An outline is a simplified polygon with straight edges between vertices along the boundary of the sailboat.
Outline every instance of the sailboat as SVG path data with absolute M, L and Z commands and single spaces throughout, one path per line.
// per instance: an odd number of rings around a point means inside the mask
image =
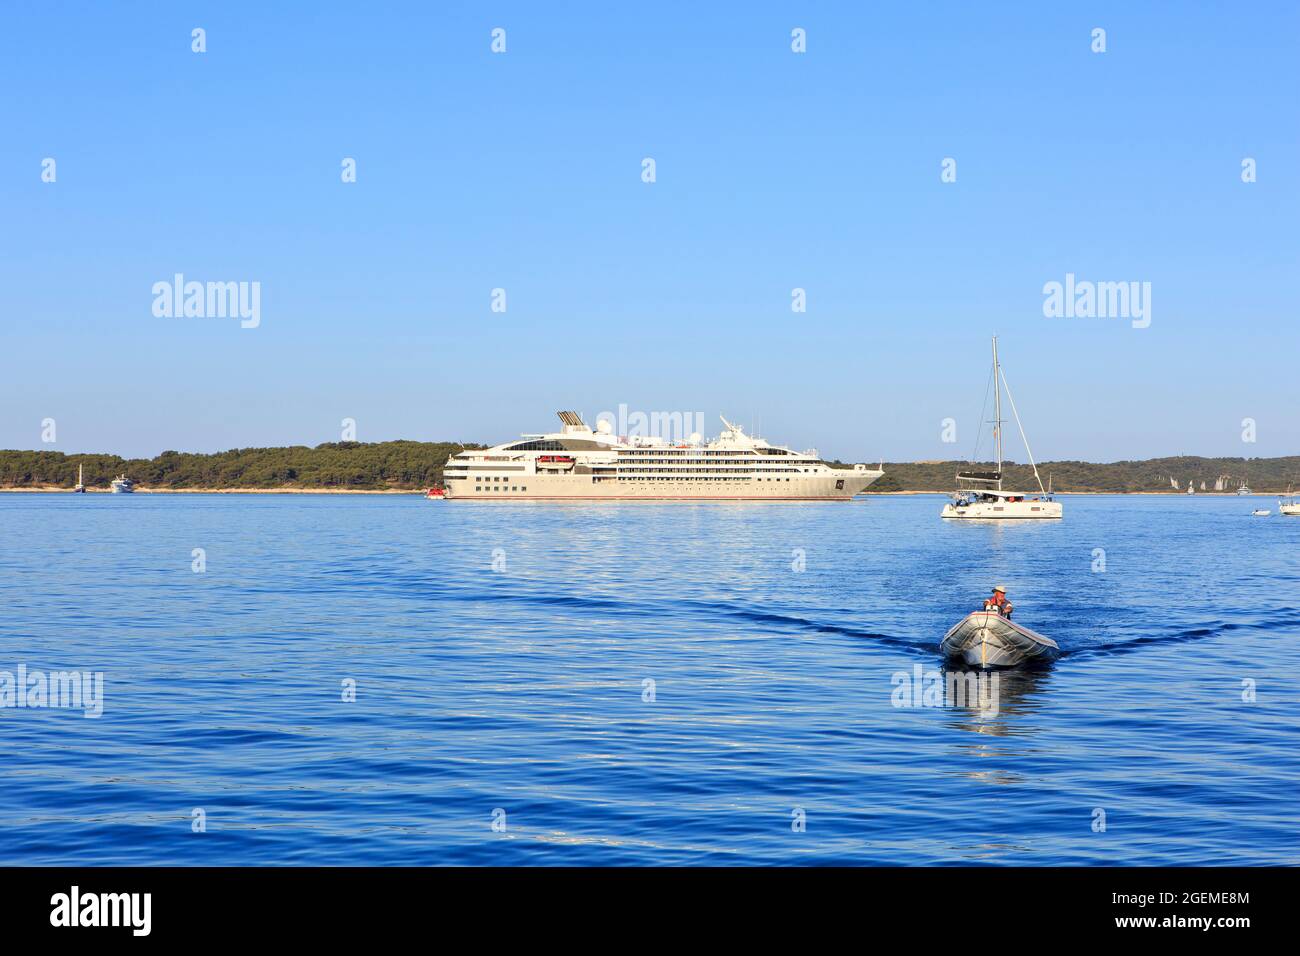
M 1284 516 L 1295 516 L 1300 517 L 1300 496 L 1292 495 L 1291 486 L 1288 486 L 1287 495 L 1279 499 L 1279 513 Z
M 957 472 L 957 480 L 976 487 L 963 487 L 960 483 L 941 513 L 942 518 L 983 519 L 1059 519 L 1063 517 L 1063 507 L 1044 488 L 1030 449 L 1011 394 L 998 360 L 997 339 L 995 335 L 992 340 L 993 368 L 992 374 L 995 399 L 994 439 L 996 458 L 996 470 L 992 472 Z M 1039 488 L 1038 495 L 1003 490 L 1003 461 L 1001 397 L 1004 388 Z
M 78 478 L 77 483 L 73 490 L 76 493 L 84 493 L 86 491 L 83 480 L 83 468 L 82 464 L 79 464 L 78 469 Z

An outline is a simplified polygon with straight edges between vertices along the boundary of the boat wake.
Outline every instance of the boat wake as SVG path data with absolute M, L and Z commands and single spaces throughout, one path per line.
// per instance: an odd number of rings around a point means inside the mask
M 486 590 L 479 583 L 436 581 L 420 575 L 349 567 L 336 569 L 338 582 L 362 592 L 381 593 L 386 597 L 398 596 L 421 602 L 503 603 L 568 611 L 578 614 L 603 613 L 643 620 L 673 618 L 679 626 L 704 621 L 715 625 L 722 620 L 778 632 L 828 635 L 931 655 L 936 654 L 944 631 L 938 627 L 934 633 L 897 633 L 881 628 L 850 626 L 799 612 L 797 608 L 786 610 L 713 600 L 679 597 L 669 602 L 635 600 L 621 597 L 549 591 L 537 592 L 510 587 L 509 578 Z M 1284 608 L 1241 622 L 1201 621 L 1187 625 L 1172 625 L 1146 633 L 1137 632 L 1134 621 L 1122 626 L 1134 636 L 1081 638 L 1070 635 L 1101 629 L 1096 620 L 1036 621 L 1043 633 L 1053 636 L 1060 645 L 1059 660 L 1084 660 L 1138 653 L 1147 648 L 1204 641 L 1235 632 L 1268 631 L 1282 633 L 1300 631 L 1300 609 Z M 287 584 L 281 580 L 276 587 L 284 591 Z
M 1196 642 L 1214 638 L 1237 631 L 1276 631 L 1288 628 L 1292 630 L 1300 629 L 1300 613 L 1280 613 L 1273 616 L 1278 619 L 1247 623 L 1215 622 L 1180 628 L 1118 640 L 1095 643 L 1063 651 L 1062 656 L 1078 660 L 1105 657 L 1111 657 L 1138 652 L 1150 646 L 1162 646 Z

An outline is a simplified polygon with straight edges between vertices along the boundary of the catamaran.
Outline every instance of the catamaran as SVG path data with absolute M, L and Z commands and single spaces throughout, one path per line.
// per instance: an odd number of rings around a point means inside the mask
M 1293 495 L 1290 486 L 1288 486 L 1288 491 L 1286 496 L 1279 499 L 1279 513 L 1284 516 L 1295 516 L 1300 517 L 1300 496 Z
M 997 336 L 992 339 L 993 362 L 992 382 L 995 395 L 995 415 L 993 433 L 996 457 L 996 470 L 992 472 L 957 472 L 958 488 L 940 514 L 944 518 L 975 519 L 1059 519 L 1063 517 L 1063 507 L 1044 487 L 998 359 Z M 1003 490 L 1003 462 L 1001 394 L 1004 387 L 1039 489 L 1038 495 Z

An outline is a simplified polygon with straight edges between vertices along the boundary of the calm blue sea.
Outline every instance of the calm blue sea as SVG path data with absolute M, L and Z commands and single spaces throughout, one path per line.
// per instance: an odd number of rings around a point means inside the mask
M 1282 518 L 1267 498 L 1066 497 L 1063 523 L 995 525 L 942 523 L 939 496 L 876 497 L 845 504 L 445 503 L 404 496 L 0 494 L 0 671 L 102 671 L 104 713 L 11 707 L 0 710 L 0 864 L 1297 864 L 1300 854 L 1300 519 Z M 1002 674 L 996 708 L 896 705 L 912 678 L 939 672 L 941 635 L 997 582 L 1009 586 L 1020 622 L 1057 639 L 1066 653 L 1047 669 Z

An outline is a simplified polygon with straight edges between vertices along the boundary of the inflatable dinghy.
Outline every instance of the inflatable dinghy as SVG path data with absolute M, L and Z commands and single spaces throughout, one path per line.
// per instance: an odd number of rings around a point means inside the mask
M 962 659 L 966 664 L 983 668 L 1012 666 L 1033 659 L 1049 659 L 1059 654 L 1059 646 L 1051 639 L 1013 622 L 994 611 L 980 611 L 971 613 L 956 624 L 944 637 L 941 647 L 946 657 Z

